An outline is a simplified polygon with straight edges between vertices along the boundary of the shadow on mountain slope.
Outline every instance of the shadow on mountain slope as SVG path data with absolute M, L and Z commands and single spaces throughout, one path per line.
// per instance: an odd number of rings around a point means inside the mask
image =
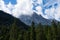
M 15 23 L 18 27 L 23 28 L 27 28 L 29 27 L 18 19 L 14 17 L 13 16 L 8 14 L 9 13 L 6 13 L 0 10 L 0 25 L 10 25 L 14 23 L 15 20 L 16 22 Z

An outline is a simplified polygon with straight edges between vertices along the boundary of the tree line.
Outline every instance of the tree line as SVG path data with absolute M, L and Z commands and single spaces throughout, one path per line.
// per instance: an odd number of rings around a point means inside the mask
M 0 40 L 60 40 L 60 22 L 56 23 L 55 21 L 52 21 L 51 25 L 43 25 L 40 23 L 37 25 L 33 24 L 35 23 L 33 21 L 32 24 L 30 27 L 29 26 L 27 30 L 23 29 L 21 29 L 18 27 L 17 26 L 15 23 L 15 22 L 12 24 L 7 26 L 2 24 L 1 26 L 0 24 Z

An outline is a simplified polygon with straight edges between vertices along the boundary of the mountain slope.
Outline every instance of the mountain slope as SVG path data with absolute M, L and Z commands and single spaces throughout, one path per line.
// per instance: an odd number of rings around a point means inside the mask
M 37 15 L 34 11 L 34 14 L 32 16 L 33 21 L 38 24 L 39 23 L 44 24 L 42 25 L 47 25 L 51 24 L 51 20 L 43 18 L 41 15 Z
M 25 28 L 29 27 L 18 19 L 4 12 L 0 10 L 0 25 L 9 25 L 13 24 L 15 20 L 16 20 L 15 24 L 19 27 L 21 28 Z
M 19 18 L 21 21 L 28 25 L 31 25 L 32 21 L 36 24 L 39 24 L 40 23 L 44 25 L 50 25 L 51 24 L 51 20 L 46 19 L 44 18 L 40 15 L 37 15 L 34 11 L 33 15 L 30 16 L 26 15 L 21 15 Z

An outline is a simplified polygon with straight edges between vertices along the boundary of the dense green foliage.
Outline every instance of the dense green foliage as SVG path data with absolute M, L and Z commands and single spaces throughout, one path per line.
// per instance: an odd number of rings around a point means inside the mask
M 0 40 L 60 40 L 60 23 L 58 22 L 59 23 L 55 23 L 54 20 L 50 26 L 46 25 L 43 25 L 39 24 L 35 26 L 33 22 L 32 21 L 32 25 L 30 27 L 29 26 L 27 30 L 23 29 L 21 29 L 18 27 L 17 27 L 15 23 L 17 21 L 14 21 L 14 23 L 10 25 L 7 26 L 2 24 L 1 26 L 0 24 Z

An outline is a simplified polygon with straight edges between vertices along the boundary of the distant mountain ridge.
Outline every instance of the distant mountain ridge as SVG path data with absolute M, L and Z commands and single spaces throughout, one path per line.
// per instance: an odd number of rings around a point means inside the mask
M 23 22 L 28 25 L 31 25 L 32 21 L 36 24 L 42 23 L 40 24 L 45 25 L 50 25 L 52 21 L 48 19 L 43 18 L 41 15 L 37 15 L 34 11 L 33 15 L 30 16 L 26 15 L 21 15 L 19 19 Z

